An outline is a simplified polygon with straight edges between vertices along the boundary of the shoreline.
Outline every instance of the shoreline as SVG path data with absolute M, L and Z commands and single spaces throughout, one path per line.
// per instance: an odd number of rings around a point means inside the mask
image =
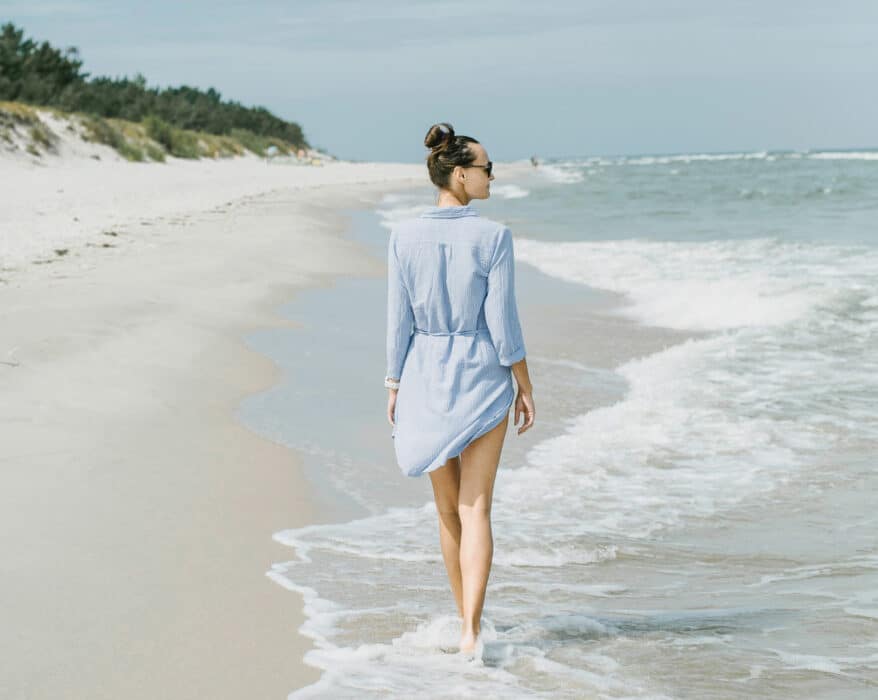
M 333 186 L 284 188 L 238 200 L 218 210 L 184 215 L 174 222 L 154 224 L 144 240 L 133 237 L 108 260 L 101 249 L 84 249 L 78 266 L 67 260 L 28 269 L 0 289 L 6 343 L 0 348 L 3 436 L 4 598 L 15 601 L 0 644 L 13 676 L 2 679 L 6 697 L 149 697 L 170 692 L 175 697 L 282 697 L 321 675 L 301 660 L 311 643 L 297 631 L 303 622 L 302 601 L 265 576 L 272 563 L 289 550 L 272 539 L 273 532 L 312 521 L 310 490 L 297 453 L 251 432 L 233 416 L 240 401 L 277 383 L 282 369 L 247 346 L 243 336 L 257 329 L 294 326 L 276 312 L 302 289 L 330 285 L 333 279 L 364 269 L 358 245 L 340 236 L 342 206 L 421 182 L 398 172 L 410 167 L 369 163 L 369 170 Z
M 411 511 L 411 522 L 421 526 L 419 511 L 433 501 L 428 480 L 405 480 L 396 466 L 381 403 L 367 405 L 360 397 L 373 395 L 375 382 L 370 358 L 381 355 L 384 335 L 368 332 L 375 322 L 370 309 L 384 293 L 384 282 L 361 270 L 357 275 L 308 294 L 308 299 L 289 306 L 286 316 L 304 324 L 292 334 L 281 329 L 263 334 L 257 345 L 260 351 L 285 363 L 287 387 L 276 389 L 276 397 L 264 396 L 247 412 L 246 421 L 262 434 L 281 435 L 295 445 L 301 437 L 299 428 L 279 426 L 274 416 L 281 413 L 290 426 L 308 425 L 315 453 L 306 472 L 323 483 L 322 501 L 327 510 L 304 530 L 291 526 L 275 533 L 275 539 L 293 551 L 272 566 L 272 577 L 279 585 L 307 596 L 305 633 L 313 637 L 316 646 L 307 658 L 325 673 L 319 682 L 301 690 L 303 698 L 317 692 L 350 694 L 356 685 L 345 685 L 344 654 L 358 655 L 355 649 L 338 648 L 334 632 L 347 639 L 389 644 L 401 634 L 414 635 L 411 618 L 401 619 L 391 614 L 378 625 L 367 609 L 374 603 L 376 581 L 370 581 L 362 622 L 358 620 L 357 576 L 345 585 L 352 561 L 338 561 L 334 543 L 351 552 L 363 544 L 356 533 L 346 540 L 346 528 L 378 527 L 377 540 L 390 533 L 381 532 L 379 523 L 397 508 Z M 497 481 L 497 499 L 502 500 L 509 469 L 524 466 L 534 444 L 565 433 L 565 424 L 571 417 L 618 402 L 628 389 L 614 368 L 627 359 L 655 353 L 686 340 L 692 334 L 644 325 L 613 313 L 624 301 L 619 294 L 553 278 L 520 261 L 515 275 L 519 306 L 527 336 L 532 377 L 539 380 L 537 402 L 541 428 L 519 437 L 511 419 Z M 325 374 L 349 388 L 345 409 L 333 410 L 334 437 L 316 429 L 328 419 L 309 399 L 329 380 Z M 315 349 L 336 347 L 338 339 L 335 326 L 345 327 L 354 338 L 351 375 L 339 371 L 332 359 L 314 357 Z M 377 232 L 379 223 L 366 219 L 363 230 L 347 230 L 346 236 L 365 243 L 369 256 L 379 262 L 384 248 Z M 312 356 L 315 363 L 295 383 L 301 401 L 285 403 L 296 370 Z M 442 564 L 434 568 L 439 580 L 421 579 L 428 589 L 447 594 Z M 316 322 L 327 308 L 337 310 L 330 325 Z M 346 591 L 338 598 L 326 594 L 327 587 L 338 594 L 340 585 Z M 338 609 L 346 610 L 351 618 L 337 621 Z M 392 569 L 401 564 L 391 556 L 385 565 Z M 326 632 L 340 624 L 343 631 Z M 369 377 L 362 387 L 359 377 Z M 350 501 L 354 508 L 338 505 Z M 310 565 L 310 556 L 321 564 Z

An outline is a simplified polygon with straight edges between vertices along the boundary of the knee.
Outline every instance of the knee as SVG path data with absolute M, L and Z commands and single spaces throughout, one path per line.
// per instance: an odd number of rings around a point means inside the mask
M 479 505 L 473 506 L 459 505 L 458 511 L 461 522 L 465 524 L 470 523 L 489 522 L 491 513 L 490 506 Z
M 455 521 L 460 521 L 460 513 L 457 504 L 442 504 L 437 506 L 438 518 L 444 522 Z

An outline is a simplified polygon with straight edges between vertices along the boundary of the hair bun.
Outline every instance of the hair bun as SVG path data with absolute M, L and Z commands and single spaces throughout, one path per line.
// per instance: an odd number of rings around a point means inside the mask
M 453 141 L 455 137 L 455 133 L 451 124 L 445 122 L 435 124 L 431 126 L 425 138 L 424 143 L 427 148 L 431 148 L 435 151 L 441 149 Z

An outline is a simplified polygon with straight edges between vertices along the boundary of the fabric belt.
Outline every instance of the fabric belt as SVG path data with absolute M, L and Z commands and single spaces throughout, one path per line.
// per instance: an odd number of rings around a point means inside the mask
M 465 335 L 467 336 L 474 335 L 480 332 L 487 332 L 488 328 L 480 328 L 472 330 L 455 331 L 445 332 L 430 332 L 419 328 L 415 328 L 413 333 L 435 336 L 442 336 Z

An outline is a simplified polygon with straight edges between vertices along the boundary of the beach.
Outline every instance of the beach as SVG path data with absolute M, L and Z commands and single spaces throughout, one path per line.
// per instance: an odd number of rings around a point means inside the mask
M 346 223 L 340 209 L 376 199 L 389 188 L 404 188 L 421 174 L 421 166 L 404 164 L 332 164 L 321 168 L 268 166 L 254 158 L 229 161 L 142 165 L 69 161 L 38 168 L 4 163 L 4 214 L 0 226 L 4 254 L 0 303 L 2 326 L 0 353 L 0 419 L 4 618 L 0 646 L 4 661 L 0 690 L 3 698 L 202 698 L 281 697 L 319 676 L 301 661 L 309 641 L 298 635 L 303 603 L 264 575 L 286 549 L 270 538 L 276 530 L 310 522 L 313 504 L 295 452 L 252 433 L 233 418 L 240 399 L 277 382 L 279 368 L 247 347 L 242 336 L 253 329 L 290 325 L 272 311 L 305 287 L 328 285 L 337 276 L 362 272 L 382 274 L 382 262 L 364 259 L 357 245 L 339 235 Z M 63 246 L 71 251 L 62 257 L 52 251 Z
M 877 101 L 867 86 L 876 65 L 878 15 L 835 2 L 791 13 L 746 3 L 680 3 L 660 14 L 624 6 L 502 4 L 387 5 L 360 10 L 315 3 L 111 4 L 18 2 L 7 7 L 0 35 L 0 700 L 487 699 L 520 700 L 875 700 L 878 694 L 878 196 Z M 469 381 L 475 350 L 460 363 L 445 361 L 455 335 L 475 326 L 513 337 L 527 364 L 534 410 L 516 416 L 517 386 L 492 489 L 459 505 L 490 508 L 490 564 L 474 652 L 460 652 L 462 621 L 439 542 L 449 513 L 438 514 L 431 476 L 408 477 L 396 453 L 412 441 L 434 442 L 484 421 L 460 403 L 491 399 Z M 416 323 L 435 358 L 401 357 L 399 407 L 415 405 L 413 429 L 388 415 L 388 323 Z M 473 546 L 489 544 L 462 527 L 464 610 L 471 610 Z M 462 493 L 484 465 L 464 450 L 460 461 Z M 481 309 L 486 283 L 505 308 Z M 404 308 L 387 307 L 391 289 L 400 289 Z M 439 401 L 425 373 L 450 390 Z M 445 69 L 455 89 L 439 89 Z
M 13 600 L 2 635 L 3 697 L 456 697 L 477 692 L 486 697 L 870 697 L 876 684 L 874 494 L 875 280 L 878 261 L 858 183 L 876 178 L 873 154 L 753 153 L 568 159 L 539 165 L 498 164 L 490 198 L 474 203 L 480 214 L 509 225 L 515 236 L 516 289 L 537 413 L 534 428 L 519 436 L 510 419 L 491 510 L 495 549 L 483 620 L 484 655 L 472 665 L 441 649 L 455 644 L 459 626 L 442 562 L 430 482 L 404 477 L 395 462 L 383 388 L 387 233 L 397 220 L 418 214 L 435 196 L 421 164 L 335 163 L 319 168 L 286 167 L 253 160 L 147 166 L 103 163 L 22 173 L 0 232 L 2 247 L 0 383 L 4 599 Z M 57 192 L 51 204 L 33 188 Z

